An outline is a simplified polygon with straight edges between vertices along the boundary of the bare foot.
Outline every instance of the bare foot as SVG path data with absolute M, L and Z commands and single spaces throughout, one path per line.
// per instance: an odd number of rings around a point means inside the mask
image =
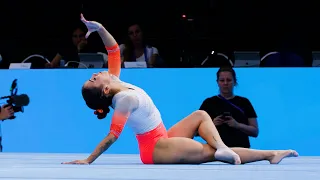
M 278 150 L 280 151 L 275 151 L 273 156 L 269 159 L 270 164 L 277 164 L 281 162 L 283 158 L 292 157 L 297 157 L 298 155 L 298 153 L 296 151 L 292 150 Z
M 237 154 L 229 148 L 227 147 L 223 147 L 225 148 L 221 148 L 217 149 L 216 153 L 215 154 L 215 159 L 219 161 L 225 162 L 238 165 L 239 164 L 241 164 L 241 160 L 238 154 Z

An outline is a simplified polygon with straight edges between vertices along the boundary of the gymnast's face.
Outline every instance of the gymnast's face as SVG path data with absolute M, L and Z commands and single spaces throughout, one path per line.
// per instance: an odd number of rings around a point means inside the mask
M 218 84 L 219 87 L 221 92 L 224 93 L 229 93 L 233 92 L 233 89 L 235 84 L 234 79 L 231 72 L 230 72 L 224 71 L 226 72 L 221 72 L 219 73 Z
M 111 80 L 110 74 L 106 71 L 101 71 L 103 72 L 94 73 L 91 77 L 85 84 L 86 87 L 89 88 L 101 88 L 101 89 L 109 85 Z

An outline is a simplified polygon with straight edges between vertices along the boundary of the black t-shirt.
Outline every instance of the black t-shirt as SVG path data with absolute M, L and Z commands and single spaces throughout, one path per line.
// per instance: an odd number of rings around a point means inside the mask
M 234 119 L 238 122 L 248 125 L 248 118 L 257 118 L 256 113 L 251 103 L 247 98 L 239 96 L 235 96 L 234 98 L 227 100 L 241 109 L 242 111 L 233 106 L 229 103 L 217 96 L 213 96 L 204 100 L 199 110 L 203 110 L 207 112 L 213 120 L 216 117 L 221 115 L 225 112 L 229 112 Z M 241 131 L 231 127 L 225 124 L 223 124 L 216 127 L 219 132 L 221 137 L 225 144 L 229 147 L 239 147 L 250 148 L 249 136 Z

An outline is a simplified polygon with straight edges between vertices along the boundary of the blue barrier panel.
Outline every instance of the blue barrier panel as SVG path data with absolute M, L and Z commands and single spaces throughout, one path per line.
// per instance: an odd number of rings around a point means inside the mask
M 6 121 L 2 123 L 2 128 L 4 152 L 35 152 L 76 153 L 90 153 L 109 131 L 110 113 L 105 120 L 99 120 L 93 115 L 93 111 L 86 107 L 81 95 L 82 84 L 91 77 L 92 73 L 100 70 L 81 70 L 77 69 L 71 70 L 48 70 L 0 70 L 1 83 L 0 96 L 9 95 L 9 88 L 13 79 L 18 78 L 19 94 L 24 93 L 28 94 L 30 98 L 30 104 L 25 108 L 25 112 L 16 114 L 17 118 L 12 121 Z M 301 155 L 320 155 L 318 148 L 314 146 L 319 142 L 320 134 L 318 130 L 319 122 L 317 112 L 320 108 L 319 102 L 320 82 L 317 78 L 320 74 L 320 69 L 286 68 L 277 69 L 246 68 L 244 69 L 236 69 L 239 85 L 235 90 L 237 94 L 249 98 L 254 106 L 259 117 L 260 134 L 257 139 L 251 139 L 252 147 L 262 149 L 285 149 L 292 148 L 298 150 Z M 218 90 L 216 82 L 216 69 L 123 69 L 121 76 L 122 80 L 138 85 L 148 92 L 160 110 L 167 129 L 187 115 L 198 109 L 204 99 L 217 94 Z M 106 153 L 138 153 L 138 147 L 133 132 L 126 127 L 120 138 Z

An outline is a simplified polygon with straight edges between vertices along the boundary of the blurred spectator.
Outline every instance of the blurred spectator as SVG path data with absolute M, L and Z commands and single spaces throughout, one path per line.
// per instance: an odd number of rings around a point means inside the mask
M 144 34 L 140 25 L 136 24 L 133 24 L 129 26 L 128 30 L 128 34 L 126 38 L 125 43 L 120 45 L 121 55 L 122 62 L 145 62 L 147 63 L 147 67 L 156 67 L 162 63 L 161 58 L 160 60 L 158 49 L 155 47 L 148 45 L 144 36 Z
M 86 27 L 82 24 L 79 23 L 72 31 L 71 42 L 69 40 L 61 46 L 59 48 L 58 52 L 53 59 L 50 64 L 46 64 L 46 67 L 56 68 L 61 66 L 71 61 L 80 62 L 79 58 L 78 53 L 94 53 L 101 52 L 105 53 L 105 51 L 99 48 L 96 48 L 90 45 L 85 37 L 87 31 Z M 76 68 L 80 65 L 77 63 L 69 63 L 67 67 L 72 67 Z
M 253 137 L 257 137 L 259 132 L 258 128 L 257 117 L 256 113 L 251 103 L 247 98 L 239 96 L 234 95 L 233 89 L 237 84 L 236 74 L 234 70 L 230 67 L 219 68 L 219 70 L 217 73 L 217 81 L 220 91 L 219 95 L 208 98 L 204 100 L 199 110 L 205 110 L 211 117 L 225 144 L 230 147 L 239 147 L 250 148 L 249 136 Z

